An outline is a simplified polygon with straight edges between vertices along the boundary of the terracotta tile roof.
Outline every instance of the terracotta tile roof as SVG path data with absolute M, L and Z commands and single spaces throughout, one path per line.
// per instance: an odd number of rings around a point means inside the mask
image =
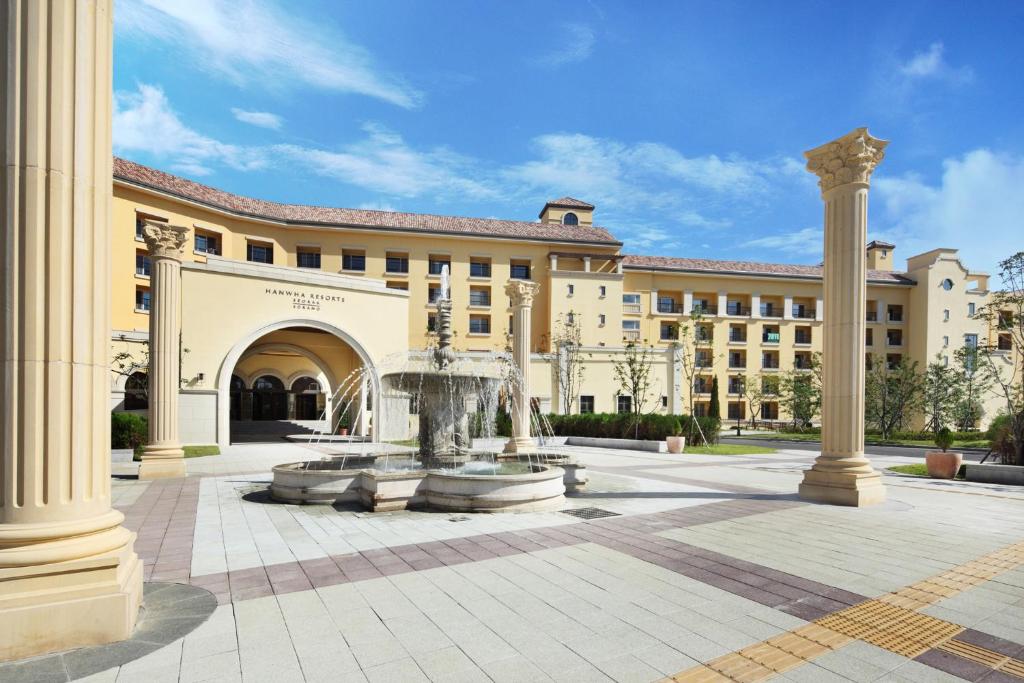
M 536 223 L 532 222 L 328 207 L 277 203 L 237 195 L 114 156 L 114 178 L 128 183 L 153 189 L 233 213 L 297 225 L 319 225 L 375 229 L 389 231 L 473 235 L 502 239 L 532 239 L 544 241 L 603 244 L 613 247 L 621 245 L 608 230 L 599 227 Z
M 594 205 L 593 205 L 578 199 L 566 196 L 555 200 L 548 201 L 545 206 L 553 206 L 571 208 L 577 208 L 594 210 Z
M 758 275 L 807 279 L 820 279 L 823 274 L 823 268 L 819 266 L 717 260 L 635 255 L 625 255 L 622 261 L 624 269 L 639 270 L 648 269 L 738 275 Z M 866 276 L 869 282 L 912 285 L 914 281 L 901 273 L 887 271 L 869 270 Z

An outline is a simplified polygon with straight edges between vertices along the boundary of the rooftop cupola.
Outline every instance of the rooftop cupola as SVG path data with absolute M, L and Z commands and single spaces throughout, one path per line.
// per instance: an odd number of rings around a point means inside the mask
M 577 225 L 592 226 L 594 205 L 571 197 L 563 197 L 558 199 L 547 202 L 539 215 L 541 222 L 569 225 Z
M 868 243 L 866 248 L 867 254 L 867 267 L 870 270 L 887 271 L 893 271 L 893 253 L 895 249 L 895 245 L 887 242 L 875 240 Z

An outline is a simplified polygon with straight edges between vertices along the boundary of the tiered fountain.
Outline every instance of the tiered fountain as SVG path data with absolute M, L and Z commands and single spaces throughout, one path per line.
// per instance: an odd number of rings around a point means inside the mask
M 382 379 L 387 389 L 419 396 L 419 450 L 390 450 L 336 454 L 322 459 L 274 467 L 271 497 L 284 503 L 358 503 L 373 511 L 390 511 L 411 507 L 458 511 L 518 511 L 557 509 L 563 505 L 565 490 L 578 491 L 586 485 L 585 469 L 565 454 L 550 450 L 502 456 L 497 450 L 473 450 L 466 402 L 495 406 L 499 391 L 520 392 L 514 399 L 527 406 L 524 383 L 506 379 L 500 367 L 460 362 L 451 346 L 452 333 L 448 267 L 443 268 L 437 305 L 438 319 L 438 346 L 426 362 L 385 375 Z

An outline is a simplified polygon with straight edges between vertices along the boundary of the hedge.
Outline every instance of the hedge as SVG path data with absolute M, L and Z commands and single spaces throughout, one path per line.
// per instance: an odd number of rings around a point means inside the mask
M 148 438 L 148 423 L 145 417 L 133 413 L 115 412 L 111 414 L 111 448 L 116 449 L 134 449 L 145 444 Z
M 546 418 L 555 436 L 577 436 L 603 438 L 620 438 L 658 441 L 672 435 L 678 426 L 689 443 L 702 443 L 703 441 L 693 419 L 688 415 L 658 414 L 640 415 L 639 419 L 632 414 L 604 413 L 563 415 L 549 414 Z M 717 443 L 721 424 L 717 418 L 699 416 L 696 420 L 708 442 L 712 444 Z

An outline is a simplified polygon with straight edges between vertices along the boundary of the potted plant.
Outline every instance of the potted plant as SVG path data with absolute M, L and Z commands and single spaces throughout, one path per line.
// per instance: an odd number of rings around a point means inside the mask
M 339 428 L 338 433 L 342 436 L 347 436 L 349 433 L 349 429 L 350 423 L 348 413 L 344 413 L 339 423 Z
M 683 434 L 682 426 L 678 419 L 675 419 L 672 430 L 672 435 L 666 437 L 667 449 L 669 453 L 676 454 L 681 454 L 685 447 L 685 437 L 681 435 Z
M 926 456 L 926 469 L 931 478 L 954 479 L 962 463 L 962 454 L 957 452 L 951 452 L 947 449 L 953 444 L 953 435 L 947 427 L 943 427 L 935 434 L 934 442 L 942 451 L 927 451 Z

